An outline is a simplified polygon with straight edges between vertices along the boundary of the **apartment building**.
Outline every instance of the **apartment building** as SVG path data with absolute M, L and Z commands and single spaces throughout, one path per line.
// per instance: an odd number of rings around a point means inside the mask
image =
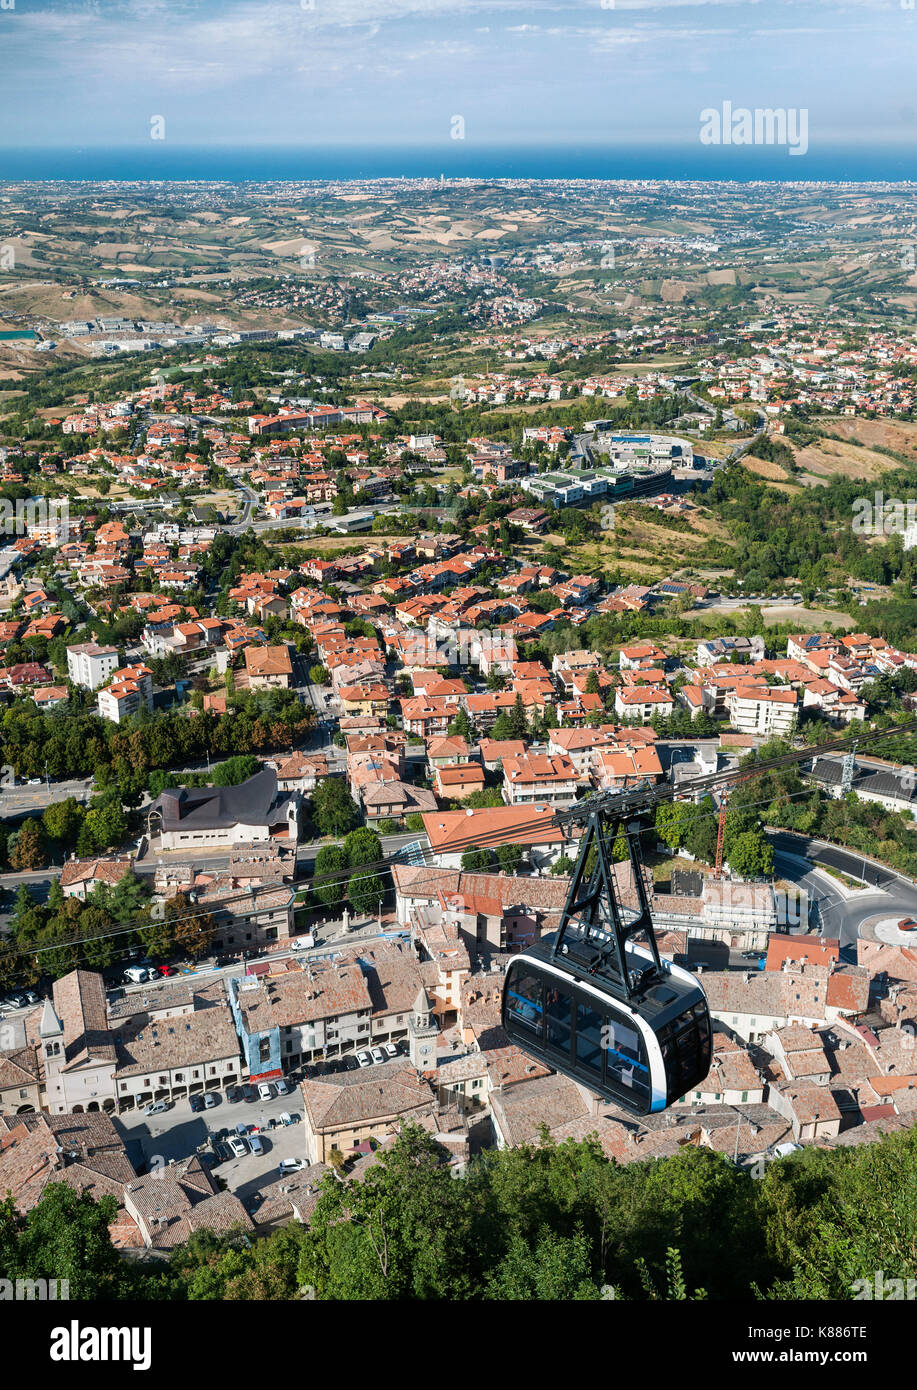
M 670 716 L 675 708 L 672 693 L 665 686 L 643 685 L 631 687 L 621 687 L 617 689 L 615 697 L 615 710 L 620 718 L 637 719 L 647 724 L 654 715 L 664 718 Z
M 188 1009 L 165 1018 L 152 1018 L 145 1012 L 117 1023 L 114 1036 L 117 1052 L 115 1083 L 119 1110 L 138 1108 L 157 1100 L 174 1100 L 194 1094 L 219 1090 L 242 1080 L 243 1074 L 239 1043 L 230 1014 L 221 1001 L 205 1007 L 195 996 Z
M 245 665 L 250 690 L 254 691 L 277 688 L 288 689 L 292 687 L 292 665 L 290 651 L 287 646 L 275 646 L 271 647 L 247 647 L 244 652 Z
M 395 1132 L 398 1125 L 406 1120 L 419 1121 L 434 1114 L 436 1094 L 429 1082 L 418 1075 L 414 1067 L 402 1059 L 368 1069 L 306 1080 L 301 1087 L 304 1099 L 305 1154 L 311 1163 L 329 1162 L 333 1149 L 346 1156 L 372 1138 L 382 1139 Z
M 153 709 L 153 682 L 151 669 L 145 665 L 135 665 L 118 669 L 113 674 L 111 684 L 100 690 L 97 699 L 97 707 L 99 715 L 117 724 L 136 714 L 142 709 L 149 711 Z
M 229 1001 L 245 1064 L 253 1081 L 272 1080 L 291 1068 L 370 1044 L 373 1002 L 365 975 L 357 962 L 335 966 L 325 961 L 311 963 L 308 968 L 275 976 L 234 978 L 229 983 Z
M 112 676 L 118 665 L 118 648 L 111 646 L 102 646 L 94 642 L 88 642 L 67 647 L 68 676 L 72 683 L 91 690 L 95 690 L 102 685 Z
M 537 802 L 549 802 L 553 805 L 570 806 L 577 798 L 578 778 L 575 766 L 570 759 L 562 755 L 530 754 L 507 758 L 503 762 L 503 796 L 510 806 L 531 805 Z
M 738 732 L 767 737 L 786 734 L 791 731 L 798 711 L 799 699 L 797 691 L 771 687 L 745 686 L 739 685 L 726 697 L 730 723 Z

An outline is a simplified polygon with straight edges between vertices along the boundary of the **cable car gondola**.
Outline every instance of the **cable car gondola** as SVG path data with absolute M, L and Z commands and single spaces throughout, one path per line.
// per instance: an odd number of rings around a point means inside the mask
M 510 1042 L 619 1107 L 640 1115 L 663 1110 L 695 1088 L 710 1072 L 712 1033 L 707 999 L 698 981 L 687 971 L 660 957 L 655 939 L 645 879 L 635 835 L 628 836 L 636 909 L 621 903 L 603 826 L 605 815 L 601 805 L 589 809 L 585 803 L 586 827 L 558 931 L 538 942 L 510 962 L 505 977 L 502 1005 L 502 1025 Z M 594 849 L 594 865 L 585 872 Z

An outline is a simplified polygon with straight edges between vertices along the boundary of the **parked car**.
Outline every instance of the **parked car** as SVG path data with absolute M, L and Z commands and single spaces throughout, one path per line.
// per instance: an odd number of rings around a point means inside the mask
M 268 1101 L 272 1099 L 272 1094 L 270 1086 L 266 1083 L 259 1083 L 258 1088 L 258 1096 L 263 1101 Z
M 168 978 L 177 975 L 178 972 L 175 966 L 166 965 L 159 967 L 159 977 Z
M 359 1067 L 369 1067 L 372 1063 L 372 1059 L 369 1053 L 364 1051 L 356 1053 L 356 1057 Z
M 226 1090 L 226 1099 L 228 1103 L 233 1104 L 239 1103 L 241 1096 L 240 1092 L 237 1087 L 231 1086 Z
M 165 1100 L 161 1100 L 148 1104 L 143 1111 L 144 1116 L 151 1116 L 165 1113 L 170 1107 L 170 1102 Z
M 28 990 L 24 992 L 26 1000 L 29 1005 L 36 1005 L 40 1002 L 37 994 L 33 990 Z
M 236 1134 L 240 1136 L 246 1136 L 248 1132 L 248 1125 L 244 1123 L 238 1123 L 236 1126 Z
M 309 1166 L 307 1159 L 299 1157 L 282 1158 L 279 1168 L 282 1176 L 288 1173 L 302 1170 Z
M 341 1059 L 343 1071 L 351 1071 L 359 1069 L 359 1063 L 355 1055 L 350 1054 Z
M 249 1135 L 249 1143 L 253 1154 L 260 1155 L 264 1152 L 263 1145 L 259 1136 L 257 1133 Z
M 277 1095 L 284 1095 L 289 1094 L 290 1089 L 286 1081 L 282 1077 L 274 1083 Z
M 388 1058 L 396 1058 L 398 1055 L 398 1048 L 394 1043 L 388 1042 L 383 1045 L 383 1050 Z
M 250 1085 L 244 1085 L 242 1089 L 242 1093 L 245 1101 L 250 1103 L 256 1101 L 256 1093 Z
M 235 1158 L 244 1157 L 247 1151 L 244 1142 L 237 1136 L 232 1136 L 228 1142 L 230 1151 Z
M 371 1048 L 370 1054 L 373 1062 L 377 1064 L 385 1061 L 385 1055 L 380 1047 Z
M 294 1124 L 293 1116 L 288 1112 L 281 1112 L 280 1119 L 284 1126 L 288 1126 Z
M 201 1095 L 195 1094 L 190 1097 L 190 1107 L 193 1112 L 198 1113 L 204 1109 L 204 1100 Z
M 204 1094 L 204 1104 L 206 1108 L 213 1108 L 219 1103 L 219 1097 L 215 1092 L 210 1091 Z

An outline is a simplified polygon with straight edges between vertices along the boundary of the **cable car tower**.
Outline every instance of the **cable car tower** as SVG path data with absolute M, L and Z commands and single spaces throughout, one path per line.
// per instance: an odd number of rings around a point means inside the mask
M 654 932 L 646 874 L 639 847 L 637 815 L 646 798 L 641 787 L 632 794 L 614 793 L 591 798 L 580 806 L 556 814 L 556 819 L 566 835 L 575 823 L 586 825 L 579 843 L 579 852 L 551 955 L 580 969 L 585 975 L 598 977 L 624 999 L 633 999 L 662 978 L 663 969 Z M 614 863 L 610 854 L 611 828 L 629 803 L 634 807 L 631 824 L 625 826 L 632 883 L 636 896 L 636 909 L 624 905 Z M 628 944 L 642 937 L 652 959 L 644 968 L 635 968 L 633 952 L 628 952 Z

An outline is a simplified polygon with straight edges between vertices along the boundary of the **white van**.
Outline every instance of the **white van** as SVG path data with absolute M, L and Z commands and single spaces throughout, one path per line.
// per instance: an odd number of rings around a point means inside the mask
M 312 948 L 317 944 L 313 933 L 305 933 L 292 940 L 290 944 L 292 950 L 304 950 Z
M 129 966 L 124 973 L 124 978 L 126 982 L 139 984 L 147 981 L 150 977 L 149 972 L 145 967 L 137 966 Z

